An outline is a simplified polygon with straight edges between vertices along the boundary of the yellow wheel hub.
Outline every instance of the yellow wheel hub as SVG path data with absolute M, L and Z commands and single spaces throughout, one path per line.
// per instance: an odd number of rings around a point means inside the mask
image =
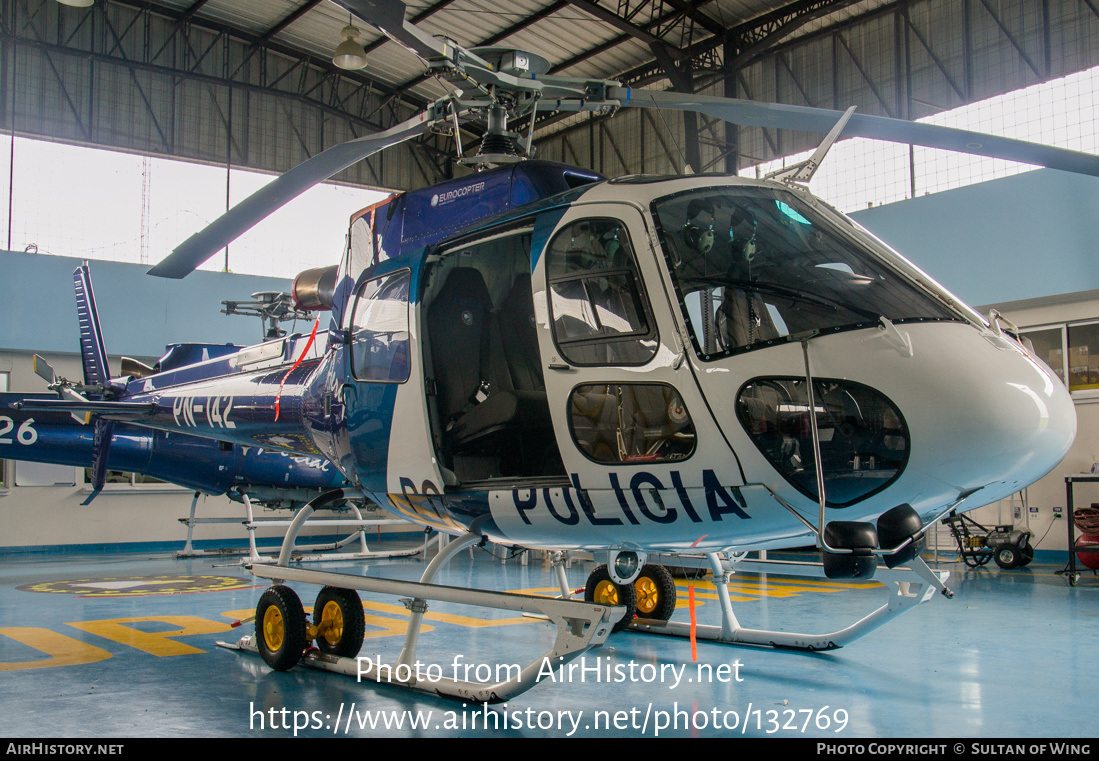
M 612 581 L 604 580 L 597 583 L 594 592 L 594 602 L 611 606 L 618 605 L 619 601 L 618 589 Z
M 273 651 L 278 651 L 282 646 L 285 634 L 285 627 L 282 615 L 278 608 L 272 605 L 265 611 L 263 619 L 263 628 L 265 640 L 269 649 Z
M 328 601 L 323 608 L 319 629 L 321 634 L 328 643 L 333 646 L 338 645 L 343 636 L 344 622 L 342 610 L 336 602 L 332 601 Z
M 639 614 L 647 615 L 652 613 L 660 603 L 658 587 L 652 578 L 645 576 L 641 576 L 635 583 L 635 587 L 637 594 L 637 610 Z

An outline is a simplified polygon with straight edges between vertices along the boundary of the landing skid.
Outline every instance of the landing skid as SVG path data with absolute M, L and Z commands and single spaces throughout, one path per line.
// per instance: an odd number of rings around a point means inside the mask
M 189 517 L 179 519 L 188 529 L 184 548 L 176 554 L 176 558 L 245 556 L 241 563 L 255 563 L 277 560 L 275 555 L 260 555 L 255 538 L 255 531 L 260 528 L 289 528 L 295 524 L 289 519 L 253 517 L 253 504 L 246 493 L 241 495 L 245 511 L 244 519 L 224 517 L 196 518 L 196 508 L 201 493 L 196 492 L 191 504 Z M 406 525 L 404 521 L 387 516 L 383 518 L 366 518 L 353 502 L 347 505 L 355 513 L 356 519 L 329 518 L 314 520 L 310 526 L 336 530 L 353 529 L 350 534 L 337 542 L 295 547 L 293 559 L 295 563 L 343 560 L 358 560 L 407 557 L 426 551 L 426 540 L 423 546 L 397 550 L 369 550 L 364 530 L 385 525 Z M 248 549 L 225 548 L 208 550 L 195 549 L 193 545 L 194 527 L 202 524 L 230 524 L 243 525 L 247 533 Z M 337 552 L 357 543 L 358 551 Z
M 695 634 L 697 639 L 734 644 L 765 646 L 813 651 L 838 649 L 862 637 L 903 613 L 930 600 L 936 591 L 949 598 L 954 595 L 944 584 L 950 573 L 932 571 L 920 557 L 914 558 L 908 566 L 891 569 L 879 568 L 874 578 L 883 583 L 883 591 L 887 599 L 882 606 L 848 627 L 828 633 L 814 634 L 752 629 L 742 627 L 733 612 L 727 585 L 733 573 L 740 571 L 812 578 L 826 578 L 822 564 L 818 563 L 762 560 L 732 560 L 716 553 L 705 555 L 681 555 L 649 556 L 650 562 L 682 567 L 708 568 L 712 570 L 722 613 L 722 626 L 698 625 Z M 684 637 L 690 637 L 690 625 L 678 622 L 635 619 L 627 630 L 639 632 Z

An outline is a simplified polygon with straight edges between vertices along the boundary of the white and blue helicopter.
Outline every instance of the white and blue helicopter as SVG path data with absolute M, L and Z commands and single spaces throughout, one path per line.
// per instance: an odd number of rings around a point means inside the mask
M 253 565 L 253 574 L 275 581 L 256 609 L 256 634 L 239 642 L 278 669 L 294 667 L 311 639 L 320 647 L 303 658 L 307 665 L 356 674 L 364 624 L 357 590 L 405 595 L 414 614 L 398 665 L 407 686 L 482 701 L 502 701 L 532 685 L 540 660 L 505 682 L 424 681 L 409 672 L 427 599 L 543 613 L 559 625 L 551 662 L 572 659 L 622 627 L 678 635 L 674 586 L 664 564 L 686 565 L 692 557 L 713 570 L 722 609 L 721 627 L 698 627 L 699 636 L 721 641 L 814 649 L 837 648 L 946 588 L 918 555 L 924 532 L 947 512 L 971 509 L 1010 495 L 1049 472 L 1068 453 L 1077 423 L 1068 389 L 995 318 L 988 321 L 848 218 L 813 196 L 804 186 L 836 137 L 858 135 L 957 150 L 1099 175 L 1095 156 L 922 124 L 808 108 L 623 88 L 616 83 L 549 76 L 539 57 L 502 48 L 471 49 L 426 35 L 407 21 L 400 0 L 337 0 L 339 4 L 414 52 L 455 91 L 394 129 L 331 148 L 280 177 L 175 250 L 150 274 L 180 278 L 277 207 L 354 162 L 432 129 L 458 131 L 463 122 L 478 121 L 487 129 L 475 175 L 393 197 L 354 216 L 341 263 L 298 276 L 293 294 L 303 308 L 333 310 L 329 330 L 281 338 L 174 371 L 114 381 L 102 398 L 31 403 L 151 428 L 328 458 L 356 492 L 406 520 L 458 535 L 415 583 L 292 568 L 285 562 L 299 527 L 319 507 L 346 492 L 335 488 L 298 513 L 277 565 Z M 628 107 L 691 109 L 728 121 L 829 133 L 813 157 L 764 181 L 712 175 L 604 179 L 588 171 L 529 159 L 531 141 L 507 127 L 540 111 L 611 111 Z M 735 567 L 766 568 L 743 553 L 809 544 L 823 550 L 823 564 L 769 570 L 895 582 L 884 606 L 850 627 L 821 635 L 754 630 L 738 624 L 725 586 Z M 586 549 L 606 558 L 587 580 L 585 601 L 571 600 L 558 562 L 563 600 L 431 585 L 439 566 L 466 546 L 485 541 L 555 550 Z M 323 584 L 311 624 L 286 580 Z

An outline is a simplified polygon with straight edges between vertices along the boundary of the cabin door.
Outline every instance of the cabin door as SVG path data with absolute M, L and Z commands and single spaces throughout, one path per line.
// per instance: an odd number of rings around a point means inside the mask
M 715 424 L 693 374 L 680 331 L 672 314 L 649 224 L 638 207 L 623 203 L 576 205 L 551 221 L 544 214 L 534 232 L 534 302 L 552 420 L 569 488 L 522 491 L 515 498 L 520 525 L 538 527 L 537 533 L 559 531 L 563 546 L 577 546 L 577 537 L 594 546 L 664 546 L 684 549 L 714 531 L 717 522 L 727 535 L 728 524 L 747 519 L 736 488 L 744 483 L 738 462 Z

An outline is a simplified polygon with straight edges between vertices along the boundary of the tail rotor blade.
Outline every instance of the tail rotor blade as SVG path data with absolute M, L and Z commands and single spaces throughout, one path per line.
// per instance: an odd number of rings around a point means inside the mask
M 40 377 L 44 379 L 49 384 L 54 384 L 56 377 L 54 369 L 49 365 L 47 361 L 35 353 L 32 358 L 33 371 Z

